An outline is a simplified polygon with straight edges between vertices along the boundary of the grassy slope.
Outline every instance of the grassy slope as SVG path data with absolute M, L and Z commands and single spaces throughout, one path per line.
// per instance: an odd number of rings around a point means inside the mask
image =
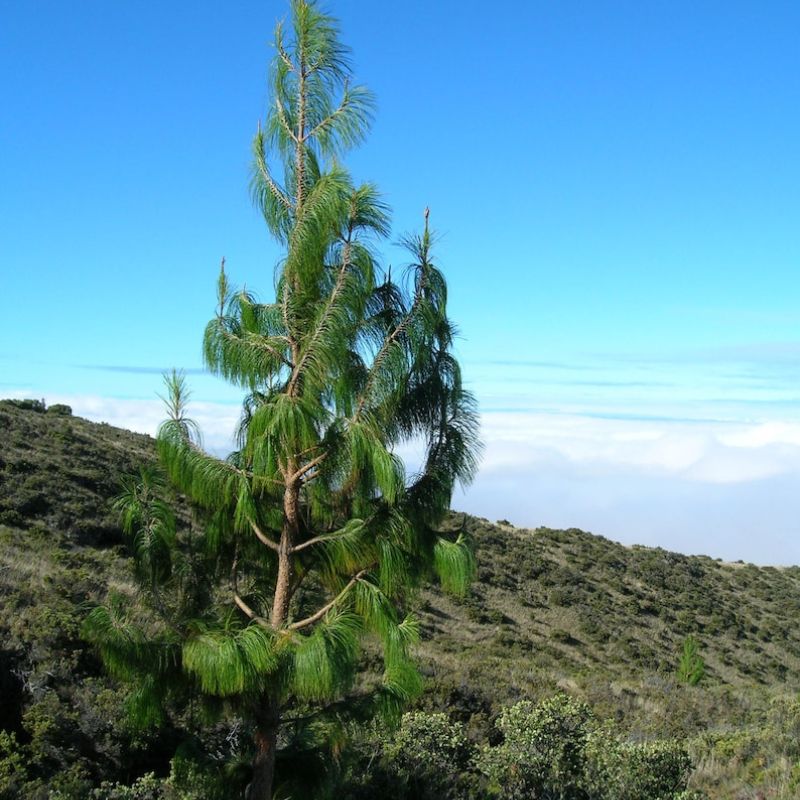
M 478 548 L 479 579 L 468 598 L 457 602 L 429 589 L 420 598 L 424 637 L 418 652 L 430 687 L 424 703 L 434 707 L 445 703 L 480 727 L 500 704 L 522 697 L 547 696 L 558 686 L 587 698 L 602 715 L 613 716 L 636 736 L 671 731 L 687 735 L 710 727 L 738 726 L 773 693 L 800 690 L 800 632 L 794 624 L 800 609 L 800 569 L 761 568 L 639 547 L 628 548 L 580 531 L 522 530 L 467 517 Z M 78 638 L 78 629 L 86 608 L 111 586 L 129 582 L 120 532 L 109 505 L 121 475 L 155 456 L 152 439 L 76 418 L 21 409 L 0 402 L 0 642 L 0 721 L 24 738 L 48 735 L 46 721 L 51 717 L 80 731 L 78 747 L 90 773 L 93 760 L 131 760 L 107 728 L 119 719 L 102 706 L 112 688 Z M 698 636 L 709 674 L 703 688 L 679 687 L 673 678 L 683 639 L 689 632 Z
M 459 603 L 428 590 L 423 597 L 425 639 L 420 655 L 439 693 L 480 695 L 495 704 L 527 696 L 546 696 L 559 687 L 581 695 L 603 714 L 614 717 L 636 735 L 658 734 L 670 730 L 683 736 L 707 728 L 741 724 L 753 705 L 762 706 L 771 694 L 800 690 L 800 631 L 794 623 L 800 608 L 800 570 L 725 563 L 705 557 L 688 557 L 658 549 L 624 546 L 578 530 L 522 530 L 471 518 L 466 522 L 478 545 L 479 579 L 468 599 Z M 701 688 L 678 687 L 674 678 L 684 638 L 691 632 L 700 642 L 708 673 Z

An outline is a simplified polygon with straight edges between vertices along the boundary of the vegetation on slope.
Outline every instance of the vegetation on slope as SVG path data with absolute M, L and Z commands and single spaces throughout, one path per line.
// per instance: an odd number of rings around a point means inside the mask
M 685 556 L 655 548 L 627 547 L 578 530 L 521 530 L 473 519 L 466 523 L 478 545 L 479 580 L 461 606 L 432 592 L 426 593 L 424 621 L 432 646 L 422 648 L 432 677 L 439 684 L 466 685 L 497 702 L 534 695 L 558 685 L 572 689 L 580 686 L 586 697 L 620 719 L 627 719 L 631 731 L 640 736 L 669 726 L 686 735 L 702 727 L 708 717 L 675 716 L 672 701 L 683 703 L 691 692 L 673 692 L 684 644 L 690 635 L 699 643 L 706 669 L 698 698 L 715 696 L 712 702 L 729 706 L 726 716 L 742 711 L 738 691 L 753 695 L 777 686 L 793 691 L 800 689 L 800 631 L 793 623 L 800 610 L 800 570 L 725 563 L 702 556 Z M 652 697 L 643 702 L 649 684 L 653 686 Z
M 639 742 L 671 737 L 691 754 L 694 766 L 690 784 L 714 798 L 797 797 L 800 780 L 800 705 L 794 700 L 800 687 L 800 633 L 794 625 L 800 603 L 800 570 L 763 568 L 622 545 L 578 531 L 524 530 L 467 517 L 466 526 L 477 545 L 479 579 L 462 602 L 426 588 L 417 599 L 424 633 L 418 652 L 427 687 L 416 712 L 395 732 L 373 726 L 354 737 L 335 763 L 340 797 L 370 797 L 381 786 L 393 796 L 420 796 L 419 782 L 444 756 L 452 771 L 437 769 L 444 784 L 438 797 L 480 797 L 490 790 L 488 774 L 503 776 L 502 750 L 481 757 L 486 747 L 511 747 L 514 740 L 496 727 L 521 700 L 551 710 L 563 691 L 598 724 L 614 726 L 610 741 Z M 124 710 L 129 690 L 110 682 L 79 632 L 89 609 L 112 592 L 132 592 L 131 564 L 109 500 L 119 492 L 120 476 L 155 458 L 150 438 L 69 416 L 68 409 L 2 401 L 0 413 L 0 797 L 51 798 L 190 797 L 180 786 L 200 782 L 191 770 L 234 783 L 242 754 L 235 720 L 213 724 L 176 715 L 160 728 L 132 729 Z M 678 679 L 686 637 L 695 637 L 706 673 L 695 687 Z M 163 778 L 139 780 L 139 789 L 99 788 L 105 780 L 129 786 L 150 771 Z M 581 781 L 595 775 L 598 763 L 586 749 Z M 542 717 L 516 712 L 522 731 Z M 669 768 L 679 769 L 682 756 L 675 750 Z M 408 744 L 425 740 L 424 751 Z M 609 743 L 602 753 L 617 752 Z

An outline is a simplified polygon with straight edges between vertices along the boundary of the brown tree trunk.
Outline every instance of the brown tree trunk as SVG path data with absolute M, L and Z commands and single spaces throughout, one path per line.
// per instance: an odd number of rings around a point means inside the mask
M 255 723 L 254 739 L 255 751 L 253 762 L 253 776 L 245 794 L 246 800 L 272 800 L 278 732 L 280 727 L 280 701 L 278 697 L 265 695 L 253 715 Z M 270 622 L 274 629 L 279 631 L 286 625 L 291 597 L 291 586 L 294 572 L 291 549 L 297 535 L 299 520 L 299 481 L 295 480 L 287 485 L 284 495 L 284 523 L 278 553 L 278 568 Z M 290 475 L 296 468 L 295 459 L 291 459 L 289 465 Z
M 273 785 L 274 781 L 278 731 L 280 724 L 280 713 L 278 701 L 274 698 L 264 697 L 263 705 L 256 709 L 254 714 L 255 724 L 254 738 L 255 750 L 252 767 L 252 779 L 246 790 L 245 795 L 246 800 L 272 800 Z
M 287 619 L 291 597 L 291 586 L 294 572 L 291 554 L 288 549 L 290 546 L 288 537 L 283 535 L 279 546 L 278 559 L 278 570 L 271 614 L 271 624 L 276 630 L 280 630 L 284 625 Z
M 291 598 L 291 588 L 294 575 L 294 566 L 292 556 L 292 548 L 297 538 L 299 527 L 299 502 L 300 484 L 299 480 L 295 479 L 286 485 L 284 493 L 284 520 L 278 552 L 278 568 L 271 614 L 271 624 L 276 631 L 283 628 L 288 617 Z M 287 467 L 287 474 L 293 474 L 296 469 L 296 459 L 291 458 Z

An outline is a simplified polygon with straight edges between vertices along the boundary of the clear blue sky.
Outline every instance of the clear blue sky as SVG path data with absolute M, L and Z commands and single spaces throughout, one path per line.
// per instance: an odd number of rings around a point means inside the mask
M 800 470 L 800 50 L 800 7 L 796 3 L 440 2 L 369 3 L 343 0 L 325 5 L 339 17 L 360 79 L 378 95 L 379 111 L 369 142 L 347 160 L 357 178 L 377 181 L 394 211 L 395 234 L 417 227 L 426 204 L 442 237 L 438 256 L 450 280 L 451 313 L 461 328 L 460 357 L 484 412 L 488 450 L 485 472 L 461 503 L 471 510 L 528 524 L 580 524 L 612 537 L 759 560 L 765 526 L 777 534 L 763 560 L 800 561 L 787 543 L 799 532 L 792 496 Z M 267 103 L 265 76 L 274 22 L 287 12 L 284 2 L 6 2 L 0 2 L 0 249 L 0 393 L 69 398 L 88 414 L 148 427 L 137 414 L 154 397 L 162 367 L 200 368 L 201 331 L 213 308 L 215 273 L 224 254 L 233 280 L 268 295 L 278 254 L 247 195 L 249 142 Z M 233 403 L 238 394 L 214 379 L 195 375 L 195 397 L 208 403 Z M 402 262 L 401 252 L 386 245 L 386 262 Z M 523 490 L 509 490 L 509 469 Z

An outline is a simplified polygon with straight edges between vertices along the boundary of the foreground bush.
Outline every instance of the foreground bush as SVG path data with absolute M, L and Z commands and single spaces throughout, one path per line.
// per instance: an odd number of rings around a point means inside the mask
M 585 797 L 585 766 L 587 745 L 594 721 L 590 710 L 586 704 L 562 695 L 535 706 L 527 700 L 517 703 L 501 713 L 497 726 L 505 739 L 500 745 L 484 747 L 478 758 L 479 769 L 487 775 L 492 793 L 510 800 L 526 800 L 532 797 L 559 800 L 578 800 Z
M 687 784 L 692 764 L 685 746 L 672 740 L 644 743 L 628 743 L 610 726 L 601 726 L 588 705 L 565 695 L 558 695 L 538 704 L 525 700 L 502 710 L 495 725 L 502 738 L 498 743 L 471 743 L 461 725 L 453 722 L 441 713 L 407 713 L 396 732 L 383 736 L 382 757 L 374 767 L 374 750 L 365 769 L 363 762 L 352 769 L 367 776 L 346 787 L 341 797 L 358 798 L 381 796 L 401 800 L 485 800 L 492 797 L 513 800 L 699 800 L 703 795 L 688 792 Z
M 590 736 L 587 748 L 585 768 L 588 793 L 590 797 L 605 800 L 664 800 L 683 797 L 691 769 L 691 760 L 684 745 L 674 741 L 665 741 L 641 744 L 622 743 L 603 730 Z
M 477 760 L 478 767 L 488 777 L 490 794 L 509 800 L 536 798 L 544 800 L 677 800 L 687 788 L 691 762 L 686 748 L 678 742 L 667 741 L 639 744 L 625 742 L 608 727 L 600 727 L 587 704 L 560 694 L 535 706 L 526 700 L 502 711 L 497 726 L 504 736 L 502 744 L 484 747 Z

